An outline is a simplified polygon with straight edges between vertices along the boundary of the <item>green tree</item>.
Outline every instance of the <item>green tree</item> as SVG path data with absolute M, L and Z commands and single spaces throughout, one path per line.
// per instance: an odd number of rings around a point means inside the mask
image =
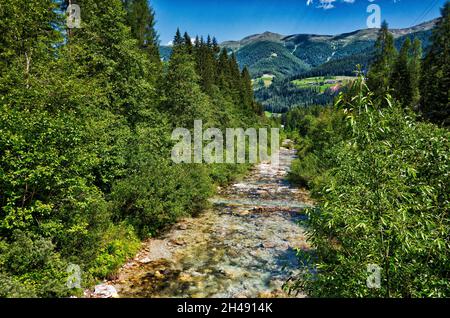
M 177 48 L 184 45 L 184 43 L 185 43 L 180 31 L 178 27 L 173 41 L 173 46 L 175 50 Z
M 365 85 L 363 76 L 360 76 L 348 93 L 340 95 L 332 112 L 325 110 L 315 119 L 309 122 L 305 140 L 299 150 L 300 159 L 293 167 L 293 174 L 308 182 L 318 203 L 314 208 L 309 210 L 306 223 L 313 249 L 299 251 L 304 271 L 296 286 L 312 297 L 446 297 L 450 294 L 450 284 L 448 278 L 450 259 L 450 247 L 447 239 L 450 229 L 448 216 L 449 200 L 449 132 L 434 125 L 418 121 L 396 101 L 387 95 L 388 107 L 380 107 L 373 94 Z M 367 269 L 377 264 L 379 270 L 380 288 L 370 288 L 367 284 L 373 273 Z
M 411 75 L 411 105 L 414 109 L 418 108 L 420 100 L 420 81 L 422 70 L 422 54 L 423 56 L 422 48 L 422 44 L 420 40 L 416 38 L 413 43 L 411 55 L 411 60 L 409 64 L 410 71 Z
M 159 46 L 159 38 L 155 28 L 156 21 L 154 12 L 147 0 L 129 0 L 125 2 L 125 8 L 127 9 L 128 15 L 127 19 L 133 35 L 138 41 L 139 47 L 147 51 L 151 59 L 155 63 L 160 63 Z
M 396 99 L 405 107 L 410 107 L 412 103 L 413 94 L 413 90 L 412 86 L 413 84 L 412 73 L 410 67 L 410 58 L 411 42 L 408 37 L 403 44 L 402 47 L 393 67 L 389 85 L 392 89 L 392 96 Z
M 442 10 L 442 16 L 434 30 L 431 39 L 432 43 L 426 54 L 423 64 L 423 70 L 421 82 L 421 99 L 420 108 L 421 112 L 426 119 L 435 123 L 446 126 L 450 124 L 449 89 L 450 91 L 450 50 L 449 46 L 450 40 L 450 2 L 447 1 Z
M 192 54 L 193 52 L 193 47 L 191 38 L 187 32 L 185 32 L 183 38 L 184 46 L 185 44 L 187 53 Z
M 380 30 L 378 36 L 375 46 L 376 50 L 375 57 L 373 62 L 369 69 L 367 83 L 370 88 L 375 94 L 377 96 L 385 96 L 385 94 L 389 89 L 389 80 L 391 77 L 392 69 L 396 59 L 397 53 L 394 44 L 394 37 L 389 31 L 387 22 L 384 21 Z
M 165 99 L 162 105 L 162 110 L 170 113 L 171 123 L 176 127 L 193 127 L 194 120 L 201 119 L 205 122 L 209 119 L 209 113 L 210 109 L 208 97 L 202 91 L 199 85 L 200 78 L 195 69 L 195 62 L 193 56 L 186 51 L 184 45 L 177 44 L 176 49 L 173 53 L 170 59 L 166 78 L 165 77 L 164 93 Z M 174 39 L 177 40 L 179 31 Z
M 254 100 L 253 86 L 251 76 L 249 72 L 247 67 L 244 67 L 241 74 L 242 88 L 242 95 L 241 99 L 243 104 L 244 109 L 245 109 L 251 113 L 256 113 L 261 114 L 262 112 Z

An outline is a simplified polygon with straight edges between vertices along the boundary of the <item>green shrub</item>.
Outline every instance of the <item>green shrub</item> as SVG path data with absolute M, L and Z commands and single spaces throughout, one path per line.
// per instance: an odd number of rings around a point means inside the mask
M 297 287 L 306 290 L 312 297 L 448 297 L 450 293 L 450 244 L 448 240 L 450 233 L 449 209 L 450 205 L 450 147 L 449 143 L 450 133 L 433 125 L 419 122 L 413 116 L 387 97 L 389 107 L 381 109 L 373 101 L 371 92 L 361 83 L 361 89 L 354 96 L 342 96 L 337 104 L 346 114 L 350 134 L 334 132 L 342 138 L 341 142 L 324 144 L 324 150 L 319 158 L 326 169 L 320 172 L 313 183 L 313 191 L 318 199 L 317 207 L 308 212 L 309 218 L 306 223 L 310 240 L 315 248 L 310 266 L 314 267 L 317 273 L 312 275 L 308 274 L 297 282 Z M 368 264 L 375 264 L 381 268 L 381 287 L 373 289 L 367 287 L 366 281 L 370 274 L 367 270 Z M 314 142 L 324 140 L 317 136 L 310 139 Z
M 136 235 L 132 226 L 124 224 L 117 225 L 111 226 L 104 234 L 102 246 L 88 271 L 90 275 L 95 278 L 106 278 L 117 271 L 126 261 L 129 258 L 134 256 L 140 247 L 140 241 Z
M 1 267 L 0 276 L 0 297 L 58 297 L 67 296 L 72 292 L 66 287 L 67 278 L 66 269 L 68 264 L 62 260 L 59 254 L 55 251 L 55 247 L 51 241 L 37 235 L 16 230 L 12 235 L 13 242 L 9 244 L 5 242 L 1 242 L 0 247 L 0 263 Z

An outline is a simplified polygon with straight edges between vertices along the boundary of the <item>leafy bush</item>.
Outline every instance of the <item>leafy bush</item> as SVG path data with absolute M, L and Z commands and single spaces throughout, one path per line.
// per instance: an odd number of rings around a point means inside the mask
M 55 251 L 55 247 L 50 240 L 34 234 L 15 230 L 13 236 L 13 242 L 9 244 L 5 242 L 0 242 L 0 264 L 2 269 L 0 272 L 0 296 L 5 297 L 15 297 L 19 296 L 34 297 L 58 297 L 70 295 L 70 292 L 66 286 L 67 276 L 66 272 L 67 264 L 61 258 L 59 254 Z
M 324 150 L 319 158 L 325 168 L 315 179 L 326 177 L 322 182 L 311 182 L 318 201 L 318 206 L 308 212 L 309 218 L 307 222 L 309 237 L 314 246 L 312 263 L 318 273 L 311 275 L 307 274 L 297 282 L 296 288 L 304 288 L 311 296 L 328 297 L 448 297 L 450 293 L 450 244 L 448 240 L 450 229 L 449 209 L 450 205 L 450 157 L 449 132 L 432 125 L 416 121 L 415 117 L 387 97 L 388 107 L 381 109 L 360 78 L 353 95 L 341 96 L 336 105 L 346 114 L 350 134 L 335 132 L 343 140 L 336 143 L 332 141 L 323 144 Z M 381 288 L 372 290 L 365 285 L 369 274 L 366 269 L 369 264 L 377 264 L 381 270 Z M 310 139 L 320 144 L 325 140 L 316 135 Z
M 125 263 L 127 259 L 135 255 L 140 246 L 140 241 L 136 235 L 133 227 L 122 223 L 122 224 L 112 226 L 104 233 L 103 244 L 99 251 L 97 256 L 89 269 L 89 274 L 95 278 L 105 278 L 114 273 Z

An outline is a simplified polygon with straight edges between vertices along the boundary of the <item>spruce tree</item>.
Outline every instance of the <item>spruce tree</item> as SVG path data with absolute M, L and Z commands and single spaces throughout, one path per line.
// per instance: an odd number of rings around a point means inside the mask
M 179 28 L 178 27 L 173 41 L 173 47 L 176 48 L 184 45 L 184 40 L 182 36 Z
M 413 43 L 411 54 L 410 65 L 409 65 L 411 77 L 411 105 L 416 111 L 419 104 L 420 98 L 420 80 L 422 69 L 422 44 L 420 40 L 416 38 Z
M 389 81 L 391 77 L 392 67 L 395 62 L 397 54 L 394 44 L 394 37 L 389 31 L 387 22 L 384 21 L 378 35 L 375 47 L 376 48 L 376 52 L 374 61 L 370 67 L 368 74 L 368 78 L 367 83 L 370 89 L 374 92 L 377 97 L 383 98 L 389 90 Z
M 212 46 L 214 54 L 218 54 L 220 51 L 220 47 L 216 38 L 217 37 L 213 37 L 212 42 Z
M 446 2 L 445 7 L 441 10 L 442 16 L 433 31 L 432 38 L 432 43 L 427 53 L 423 63 L 423 73 L 421 81 L 421 97 L 420 108 L 421 112 L 425 118 L 435 123 L 446 126 L 450 125 L 449 86 L 450 88 L 450 49 L 449 45 L 450 41 L 450 2 Z
M 249 110 L 254 111 L 253 107 L 254 102 L 253 97 L 253 88 L 250 74 L 247 67 L 244 67 L 241 74 L 242 90 L 242 99 L 244 107 Z
M 411 46 L 411 41 L 408 37 L 404 42 L 401 48 L 400 52 L 394 65 L 390 80 L 390 86 L 392 89 L 392 96 L 396 99 L 405 107 L 411 106 L 413 92 L 412 91 L 412 76 L 410 68 L 410 58 L 409 58 Z
M 223 48 L 220 53 L 219 57 L 217 61 L 217 71 L 216 84 L 225 91 L 228 91 L 230 87 L 230 81 L 229 83 L 230 73 L 229 62 L 227 49 Z
M 190 54 L 194 53 L 193 52 L 193 47 L 191 38 L 187 32 L 185 32 L 183 38 L 184 44 L 186 48 L 186 51 Z
M 161 106 L 162 110 L 169 113 L 172 125 L 175 127 L 182 127 L 189 128 L 193 127 L 194 120 L 202 120 L 207 123 L 210 118 L 209 113 L 211 109 L 207 96 L 203 93 L 199 84 L 200 79 L 195 68 L 195 62 L 193 56 L 187 52 L 184 45 L 179 46 L 180 40 L 184 42 L 178 29 L 175 39 L 174 44 L 177 43 L 170 59 L 164 86 L 164 93 L 165 99 Z
M 147 51 L 153 62 L 160 62 L 159 45 L 159 40 L 158 35 L 155 29 L 155 15 L 154 11 L 150 6 L 147 0 L 129 0 L 125 1 L 124 5 L 128 13 L 127 19 L 133 35 L 138 41 L 139 47 Z
M 241 88 L 241 74 L 235 53 L 233 52 L 230 57 L 229 62 L 228 68 L 229 70 L 228 74 L 229 76 L 228 81 L 230 81 L 231 85 L 231 93 L 233 97 L 236 104 L 238 104 L 242 105 L 243 102 L 242 97 L 240 94 Z

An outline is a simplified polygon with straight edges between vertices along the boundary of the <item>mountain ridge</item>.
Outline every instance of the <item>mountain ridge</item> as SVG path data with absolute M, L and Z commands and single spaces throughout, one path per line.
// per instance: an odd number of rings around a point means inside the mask
M 314 37 L 326 37 L 331 38 L 358 33 L 362 31 L 369 31 L 377 33 L 379 29 L 375 28 L 367 28 L 365 29 L 359 29 L 352 31 L 336 34 L 325 34 L 303 33 L 296 33 L 288 35 L 285 35 L 269 31 L 266 31 L 262 33 L 253 34 L 245 37 L 240 40 L 227 40 L 220 43 L 221 46 L 227 46 L 231 44 L 238 43 L 243 43 L 248 44 L 249 40 L 254 39 L 259 39 L 262 37 L 272 36 L 275 37 L 279 37 L 282 41 L 289 38 L 302 35 L 306 35 Z M 430 20 L 411 27 L 403 28 L 390 29 L 390 32 L 394 34 L 394 36 L 398 37 L 407 34 L 425 30 L 429 30 L 433 28 L 436 24 L 440 18 L 435 18 L 437 19 Z
M 363 68 L 367 66 L 373 53 L 375 43 L 379 29 L 361 29 L 350 32 L 332 35 L 302 33 L 287 35 L 266 31 L 262 33 L 249 35 L 239 40 L 223 41 L 220 46 L 236 54 L 240 67 L 247 66 L 253 78 L 258 78 L 265 74 L 269 74 L 279 78 L 288 77 L 308 72 L 323 75 L 347 75 L 354 72 L 356 64 L 362 64 Z M 422 41 L 424 50 L 428 45 L 432 29 L 439 19 L 434 19 L 406 28 L 389 30 L 395 37 L 397 49 L 401 46 L 406 37 L 418 38 Z M 168 60 L 171 53 L 171 46 L 161 46 L 160 51 L 163 60 Z M 353 59 L 357 62 L 354 66 Z
M 266 74 L 278 77 L 287 77 L 307 72 L 325 66 L 323 72 L 317 70 L 320 75 L 346 75 L 353 72 L 358 64 L 366 67 L 373 53 L 379 29 L 362 29 L 336 35 L 300 34 L 284 35 L 267 31 L 263 33 L 250 35 L 238 41 L 224 41 L 220 45 L 235 53 L 241 67 L 247 66 L 254 79 Z M 398 48 L 402 45 L 404 40 L 408 37 L 412 39 L 418 38 L 422 41 L 424 50 L 428 45 L 432 29 L 439 19 L 434 19 L 409 28 L 399 29 L 391 29 L 390 31 L 394 36 Z M 359 61 L 354 66 L 351 62 L 352 57 Z M 337 63 L 339 67 L 334 67 L 333 63 Z

